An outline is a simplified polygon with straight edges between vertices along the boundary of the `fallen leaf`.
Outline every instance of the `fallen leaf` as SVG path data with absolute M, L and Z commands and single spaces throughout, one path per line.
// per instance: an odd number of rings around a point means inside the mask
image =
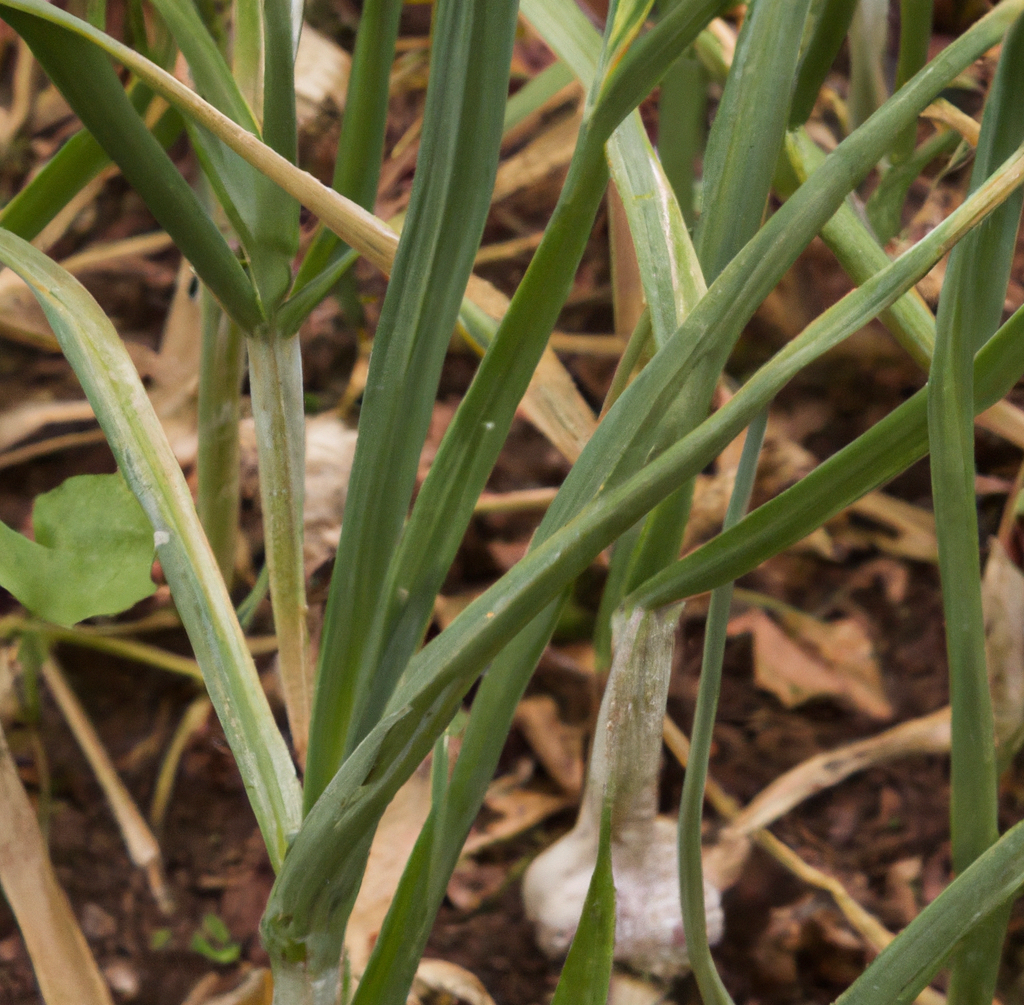
M 547 175 L 568 164 L 574 151 L 581 120 L 581 112 L 575 111 L 556 120 L 518 152 L 500 165 L 496 176 L 492 202 L 498 202 L 543 180 Z
M 259 967 L 249 972 L 240 984 L 226 994 L 209 999 L 208 1002 L 217 1006 L 254 1006 L 273 1003 L 273 981 L 270 969 Z
M 919 855 L 897 861 L 890 866 L 886 872 L 885 885 L 885 899 L 884 906 L 900 929 L 910 923 L 918 914 L 920 907 L 914 885 L 921 877 L 923 861 Z
M 186 466 L 195 460 L 198 449 L 198 393 L 202 330 L 202 313 L 193 271 L 189 263 L 182 259 L 178 273 L 175 290 L 164 326 L 160 351 L 153 362 L 149 392 L 151 400 L 179 464 Z
M 342 112 L 345 108 L 352 58 L 344 49 L 305 22 L 302 28 L 297 49 L 294 70 L 294 83 L 296 95 L 296 112 L 300 128 L 315 116 L 325 102 L 331 102 L 337 112 Z
M 565 723 L 560 717 L 558 704 L 554 698 L 548 695 L 534 695 L 521 700 L 516 710 L 514 722 L 523 734 L 537 758 L 549 774 L 569 796 L 578 797 L 582 790 L 584 775 L 583 745 L 584 733 L 582 728 Z
M 463 854 L 471 854 L 496 843 L 513 837 L 527 830 L 553 814 L 576 804 L 575 797 L 525 787 L 524 773 L 520 771 L 500 777 L 492 782 L 484 801 L 485 806 L 496 816 L 482 825 L 474 825 L 463 848 Z
M 985 633 L 986 655 L 997 747 L 1000 765 L 1007 764 L 1024 742 L 1024 575 L 1008 556 L 998 539 L 992 538 L 982 584 L 982 598 L 985 616 Z
M 430 999 L 437 1002 L 450 1002 L 452 997 L 462 1003 L 486 1006 L 495 1002 L 478 977 L 466 969 L 449 961 L 432 958 L 425 958 L 420 961 L 413 983 L 413 991 L 420 1001 Z
M 16 918 L 30 956 L 43 997 L 48 1002 L 110 1003 L 112 999 L 53 868 L 34 810 L 19 778 L 14 760 L 0 730 L 0 804 L 5 810 L 0 816 L 0 878 L 6 898 Z
M 841 619 L 835 622 L 820 622 L 807 616 L 794 617 L 789 628 L 799 634 L 796 640 L 760 609 L 752 609 L 730 621 L 728 631 L 731 636 L 750 632 L 754 638 L 755 683 L 776 696 L 786 707 L 791 708 L 817 697 L 828 696 L 843 700 L 871 717 L 884 720 L 892 717 L 893 709 L 885 695 L 878 666 L 873 656 L 871 644 L 862 627 L 852 619 Z
M 486 901 L 499 892 L 508 880 L 508 868 L 494 863 L 480 863 L 468 856 L 461 859 L 450 877 L 446 892 L 448 898 L 455 907 L 465 912 L 475 911 Z
M 67 401 L 36 401 L 26 402 L 8 410 L 0 416 L 0 450 L 5 450 L 38 434 L 48 426 L 75 423 L 82 423 L 94 420 L 94 413 L 89 402 L 83 399 Z
M 487 549 L 496 565 L 505 573 L 523 558 L 528 550 L 531 538 L 527 537 L 515 542 L 494 541 L 487 543 Z
M 801 762 L 777 778 L 748 803 L 723 830 L 720 839 L 751 834 L 766 827 L 808 798 L 836 785 L 844 779 L 873 765 L 912 755 L 946 753 L 950 748 L 950 712 L 947 706 L 935 712 L 903 723 L 880 734 L 819 753 Z
M 335 554 L 340 537 L 341 524 L 356 441 L 356 431 L 349 429 L 334 411 L 306 419 L 305 451 L 306 467 L 304 509 L 304 567 L 307 577 Z M 260 498 L 255 424 L 252 417 L 246 417 L 239 423 L 240 461 L 240 491 L 243 498 L 254 501 L 259 506 Z
M 850 506 L 847 510 L 883 527 L 877 530 L 851 526 L 843 527 L 836 537 L 855 547 L 873 546 L 891 555 L 927 562 L 937 562 L 938 552 L 934 515 L 928 511 L 880 492 L 871 492 Z
M 340 540 L 341 526 L 357 438 L 356 431 L 348 428 L 334 412 L 328 412 L 306 420 L 306 460 L 304 510 L 304 566 L 307 577 L 335 554 Z
M 345 942 L 354 975 L 361 975 L 365 968 L 412 849 L 427 818 L 431 804 L 429 758 L 417 770 L 399 790 L 383 814 L 372 843 L 365 873 L 346 929 Z
M 614 966 L 610 980 L 608 998 L 608 1004 L 661 1004 L 667 1006 L 675 1001 L 666 998 L 666 991 L 663 985 L 652 980 L 640 977 Z
M 886 597 L 891 604 L 901 604 L 905 599 L 909 583 L 909 571 L 904 563 L 892 558 L 880 557 L 863 564 L 853 571 L 846 583 L 846 591 L 854 591 L 870 587 L 880 580 Z

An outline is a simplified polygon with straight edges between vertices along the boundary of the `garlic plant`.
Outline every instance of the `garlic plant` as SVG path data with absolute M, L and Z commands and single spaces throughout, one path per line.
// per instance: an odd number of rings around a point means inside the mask
M 0 259 L 30 283 L 93 407 L 126 480 L 153 525 L 159 557 L 278 874 L 261 926 L 280 1002 L 338 1002 L 344 932 L 380 817 L 479 682 L 457 763 L 439 790 L 353 1001 L 404 1002 L 453 869 L 488 788 L 517 705 L 579 574 L 617 542 L 602 611 L 627 610 L 579 826 L 531 869 L 526 895 L 548 950 L 565 948 L 598 842 L 598 807 L 611 795 L 612 868 L 619 889 L 618 955 L 644 970 L 673 975 L 684 965 L 673 827 L 656 816 L 656 771 L 675 610 L 662 608 L 741 577 L 931 450 L 951 654 L 954 883 L 882 953 L 840 1001 L 909 1001 L 959 943 L 952 972 L 960 1001 L 992 1001 L 1007 904 L 1023 882 L 1024 824 L 998 837 L 995 764 L 982 646 L 970 421 L 1009 392 L 1024 369 L 1024 311 L 999 324 L 1017 229 L 1024 169 L 1024 0 L 1003 0 L 925 65 L 926 52 L 901 63 L 902 87 L 828 153 L 804 158 L 804 126 L 853 13 L 849 0 L 752 0 L 731 58 L 708 29 L 723 0 L 664 0 L 652 22 L 653 0 L 612 0 L 603 37 L 573 0 L 437 0 L 419 160 L 401 239 L 372 215 L 401 0 L 364 0 L 334 189 L 297 167 L 291 66 L 302 4 L 235 0 L 235 71 L 191 0 L 153 0 L 166 27 L 159 50 L 135 51 L 104 31 L 103 0 L 89 4 L 87 22 L 44 0 L 0 0 L 0 16 L 23 37 L 85 126 L 0 214 Z M 274 719 L 188 487 L 119 335 L 82 286 L 27 242 L 110 159 L 115 160 L 238 331 L 249 334 L 276 619 L 286 642 L 297 748 L 313 694 L 304 778 Z M 651 358 L 605 412 L 545 516 L 525 557 L 422 648 L 435 600 L 572 286 L 610 175 L 623 199 L 649 310 Z M 513 42 L 522 13 L 588 92 L 574 156 L 546 232 L 502 318 L 482 319 L 484 356 L 417 494 L 416 472 L 452 331 L 464 307 L 499 160 Z M 931 384 L 783 494 L 680 560 L 692 479 L 764 411 L 796 373 L 878 316 L 931 370 Z M 390 275 L 372 354 L 315 681 L 307 679 L 301 536 L 302 402 L 297 327 L 359 254 Z M 979 57 L 1001 43 L 1000 66 L 988 98 L 968 198 L 930 233 L 893 261 L 847 199 L 873 171 L 885 172 L 924 110 Z M 858 286 L 764 364 L 723 408 L 708 414 L 713 391 L 748 320 L 819 232 Z M 706 178 L 695 242 L 636 109 L 693 45 L 724 86 L 705 154 Z M 202 169 L 241 246 L 227 240 L 165 151 L 185 123 Z M 949 263 L 938 324 L 911 288 L 982 220 Z M 697 813 L 683 827 L 688 919 L 701 888 Z M 294 275 L 300 203 L 326 225 Z M 211 416 L 237 389 L 236 351 L 209 383 Z M 706 939 L 690 925 L 695 974 L 714 977 Z M 155 95 L 172 106 L 151 130 L 143 116 Z M 711 937 L 721 930 L 716 891 L 705 890 Z M 179 49 L 197 89 L 169 73 Z M 609 969 L 612 941 L 602 938 L 594 969 Z M 700 732 L 709 739 L 715 702 L 702 703 Z M 702 982 L 708 1001 L 729 1001 L 726 989 Z M 110 59 L 132 75 L 126 89 Z M 764 214 L 773 187 L 782 204 Z
M 616 903 L 615 958 L 642 973 L 668 979 L 686 971 L 689 964 L 680 907 L 677 820 L 657 814 L 662 746 L 662 726 L 681 604 L 650 611 L 637 608 L 627 617 L 619 613 L 615 620 L 615 655 L 598 716 L 584 797 L 575 827 L 535 859 L 524 876 L 523 895 L 527 916 L 536 926 L 538 943 L 549 957 L 557 958 L 567 953 L 579 922 L 598 854 L 602 812 L 606 793 L 611 801 L 611 851 Z M 719 891 L 705 880 L 704 888 L 709 942 L 717 943 L 724 929 Z

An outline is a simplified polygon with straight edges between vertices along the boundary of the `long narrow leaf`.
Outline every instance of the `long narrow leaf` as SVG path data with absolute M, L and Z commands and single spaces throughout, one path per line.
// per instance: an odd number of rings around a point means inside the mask
M 198 93 L 218 109 L 251 132 L 258 134 L 259 130 L 251 110 L 244 99 L 226 61 L 203 22 L 195 5 L 187 0 L 155 0 L 154 5 L 166 24 L 189 66 Z
M 976 860 L 913 920 L 879 955 L 868 968 L 836 1001 L 843 1004 L 874 1003 L 910 1003 L 921 993 L 956 943 L 980 920 L 984 920 L 1015 896 L 1024 882 L 1024 826 L 1024 822 L 1016 825 Z
M 512 708 L 546 642 L 558 614 L 556 602 L 498 660 L 480 687 L 463 750 L 455 771 L 459 782 L 452 787 L 466 797 L 458 814 L 453 811 L 443 825 L 435 823 L 439 840 L 448 846 L 448 856 L 432 880 L 431 902 L 424 912 L 428 920 L 440 903 L 449 874 L 500 752 L 500 739 L 507 732 Z M 587 84 L 597 63 L 595 47 L 601 45 L 598 35 L 573 5 L 563 6 L 537 0 L 524 0 L 524 12 Z M 361 1001 L 404 994 L 400 976 L 395 984 L 387 984 L 396 975 L 394 943 L 400 934 L 411 941 L 408 926 L 395 921 L 393 930 L 385 929 L 367 975 L 367 997 Z M 537 543 L 559 523 L 557 502 L 544 525 L 535 539 Z M 422 878 L 408 874 L 402 884 L 420 884 Z M 403 948 L 413 960 L 419 954 L 415 946 Z M 610 445 L 604 457 L 615 457 L 616 448 Z M 561 520 L 566 520 L 572 511 L 562 510 Z M 422 938 L 425 943 L 428 924 Z M 395 939 L 385 938 L 390 932 Z
M 712 958 L 708 940 L 702 857 L 702 815 L 709 761 L 722 678 L 722 671 L 733 590 L 731 582 L 715 589 L 712 593 L 706 623 L 701 672 L 694 715 L 690 752 L 679 808 L 679 871 L 684 928 L 691 965 L 705 1003 L 732 1003 Z M 723 524 L 724 530 L 734 525 L 743 517 L 752 492 L 768 417 L 767 408 L 753 420 L 747 431 L 734 485 Z
M 802 125 L 809 117 L 828 73 L 845 39 L 856 5 L 856 0 L 821 0 L 813 14 L 815 21 L 812 34 L 801 55 L 800 66 L 796 80 L 790 114 L 790 129 Z
M 57 878 L 38 824 L 36 813 L 22 785 L 16 764 L 0 727 L 0 805 L 5 809 L 0 824 L 0 881 L 7 901 L 17 920 L 45 1000 L 52 1003 L 75 1002 L 112 1003 L 113 999 Z
M 0 225 L 27 240 L 33 240 L 69 201 L 110 162 L 110 158 L 88 131 L 83 129 L 68 139 L 43 167 L 0 211 Z M 164 112 L 153 129 L 154 135 L 165 149 L 181 134 L 183 123 L 177 111 L 172 108 Z M 152 91 L 143 85 L 137 84 L 129 88 L 129 97 L 133 106 L 141 115 L 152 100 Z
M 834 454 L 793 487 L 756 509 L 734 528 L 723 533 L 643 585 L 627 599 L 629 603 L 649 607 L 693 596 L 739 577 L 799 541 L 862 496 L 886 483 L 927 453 L 926 389 L 922 389 L 849 445 Z M 1006 395 L 1024 370 L 1024 313 L 1017 311 L 977 355 L 974 371 L 974 405 L 977 415 Z
M 612 802 L 609 797 L 604 806 L 601 817 L 597 858 L 583 907 L 582 915 L 571 945 L 551 1002 L 555 1004 L 603 1004 L 607 1002 L 614 954 L 616 923 L 616 893 L 613 879 L 611 850 Z
M 411 499 L 420 450 L 425 437 L 441 367 L 489 207 L 505 104 L 516 4 L 504 1 L 463 6 L 447 3 L 440 5 L 419 172 L 375 342 L 347 502 L 347 512 L 326 611 L 306 785 L 307 809 L 314 803 L 346 754 L 359 739 L 360 721 L 372 682 L 359 671 L 382 600 L 382 587 Z
M 483 666 L 576 576 L 597 552 L 712 459 L 776 392 L 789 375 L 841 336 L 855 330 L 923 272 L 965 222 L 1021 181 L 1020 157 L 966 203 L 961 217 L 943 225 L 927 239 L 934 243 L 895 266 L 892 273 L 849 295 L 840 311 L 844 323 L 819 326 L 820 337 L 806 339 L 796 350 L 785 351 L 773 377 L 739 395 L 694 433 L 664 453 L 619 488 L 608 488 L 566 527 L 542 541 L 501 581 L 469 606 L 446 631 L 415 657 L 380 722 L 344 763 L 307 818 L 272 894 L 262 933 L 274 955 L 298 959 L 321 953 L 322 935 L 351 901 L 362 872 L 362 861 L 351 850 L 354 838 L 371 831 L 391 796 L 428 751 L 457 708 L 462 696 Z M 495 667 L 484 682 L 497 682 L 512 669 Z M 316 878 L 334 876 L 334 885 L 326 892 Z M 1006 338 L 998 342 L 1005 352 Z
M 973 358 L 999 325 L 1023 203 L 1019 193 L 1009 199 L 951 252 L 940 301 L 935 349 L 928 384 L 928 418 L 932 482 L 949 667 L 952 714 L 951 777 L 951 831 L 954 870 L 961 872 L 998 838 L 998 801 L 994 730 L 986 661 L 977 514 L 974 483 Z M 976 190 L 995 166 L 1024 139 L 1024 23 L 1018 22 L 1005 38 L 999 66 L 987 103 L 970 186 Z M 988 1002 L 994 993 L 1007 917 L 997 913 L 966 940 L 954 955 L 951 994 L 952 1000 Z
M 0 16 L 23 14 L 18 23 L 34 25 L 37 32 L 45 25 L 55 26 L 92 44 L 128 68 L 182 113 L 185 118 L 213 134 L 240 157 L 317 215 L 341 237 L 359 250 L 372 262 L 387 273 L 391 269 L 398 238 L 387 226 L 351 201 L 328 188 L 265 145 L 258 138 L 208 103 L 157 64 L 81 20 L 42 0 L 5 0 L 0 6 Z M 93 83 L 87 74 L 83 85 L 88 89 Z M 49 39 L 63 39 L 64 35 L 45 35 Z M 254 327 L 260 318 L 253 316 L 253 324 L 245 327 Z M 116 110 L 120 103 L 115 99 L 111 109 Z
M 292 4 L 287 0 L 264 0 L 264 66 L 263 139 L 270 148 L 292 163 L 297 161 L 297 130 L 294 75 L 295 49 L 292 20 Z M 268 312 L 274 312 L 291 286 L 291 265 L 299 246 L 299 206 L 296 199 L 284 196 L 265 176 L 257 174 L 258 193 L 257 216 L 253 223 L 254 246 L 248 249 L 254 278 Z
M 387 609 L 379 619 L 377 651 L 368 650 L 362 675 L 374 682 L 374 698 L 364 714 L 361 734 L 375 721 L 422 634 L 432 607 L 432 600 L 454 555 L 477 498 L 492 467 L 564 299 L 585 245 L 588 229 L 604 187 L 603 154 L 585 120 L 569 174 L 546 234 L 491 344 L 472 385 L 450 425 L 419 496 L 391 576 Z M 653 294 L 666 328 L 676 311 L 676 301 L 694 291 L 692 253 L 681 216 L 648 145 L 639 144 L 643 126 L 635 116 L 623 125 L 623 145 L 618 154 L 624 165 L 627 155 L 636 178 L 626 177 L 630 201 L 634 202 L 633 189 L 642 187 L 653 214 L 674 212 L 678 229 L 661 239 L 657 250 L 644 251 L 651 257 L 664 251 L 670 274 L 653 284 Z M 685 278 L 678 293 L 665 280 Z
M 709 137 L 704 162 L 702 208 L 696 237 L 697 252 L 706 281 L 711 284 L 760 226 L 777 161 L 789 121 L 792 83 L 799 67 L 800 45 L 811 0 L 760 0 L 745 19 L 720 104 Z
M 705 165 L 702 211 L 697 230 L 696 251 L 706 281 L 712 282 L 759 229 L 788 123 L 792 83 L 798 67 L 801 41 L 810 1 L 762 0 L 745 20 L 721 102 L 709 136 Z M 627 590 L 631 590 L 677 557 L 689 513 L 691 490 L 685 488 L 656 508 L 633 541 L 625 541 L 616 548 L 611 575 L 601 604 L 602 627 Z M 677 410 L 672 432 L 677 437 L 700 423 L 709 407 L 718 372 L 710 367 L 694 369 L 678 395 L 688 406 Z M 721 332 L 722 345 L 716 347 L 714 333 L 707 338 L 709 355 L 717 355 L 722 364 L 732 344 L 727 331 Z
M 262 313 L 254 297 L 252 287 L 239 262 L 183 178 L 133 108 L 108 60 L 99 49 L 72 33 L 48 21 L 5 6 L 0 6 L 4 17 L 32 47 L 35 56 L 86 126 L 123 172 L 217 298 L 239 323 L 251 329 L 259 323 Z
M 387 115 L 389 75 L 394 56 L 402 3 L 398 0 L 367 0 L 363 7 L 356 39 L 332 184 L 333 188 L 370 211 L 377 194 Z M 304 258 L 295 282 L 296 293 L 341 260 L 347 250 L 333 233 L 325 229 L 319 232 Z
M 81 285 L 46 256 L 15 236 L 0 230 L 0 259 L 25 280 L 41 305 L 106 434 L 118 465 L 152 522 L 157 552 L 247 789 L 273 865 L 280 868 L 291 835 L 299 828 L 301 799 L 294 767 L 268 704 L 213 555 L 202 532 L 188 488 L 132 362 L 113 326 Z

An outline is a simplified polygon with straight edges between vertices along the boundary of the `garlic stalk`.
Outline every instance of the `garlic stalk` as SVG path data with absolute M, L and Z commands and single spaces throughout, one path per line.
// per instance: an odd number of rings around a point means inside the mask
M 615 655 L 599 713 L 586 787 L 576 827 L 534 860 L 524 878 L 523 894 L 526 912 L 536 928 L 538 945 L 552 958 L 565 955 L 575 933 L 597 857 L 603 797 L 607 791 L 612 799 L 612 860 L 616 894 L 615 959 L 643 973 L 669 978 L 689 969 L 680 907 L 676 820 L 657 814 L 662 727 L 672 662 L 674 640 L 681 604 L 650 611 L 636 608 L 629 616 L 615 616 Z M 710 943 L 720 939 L 723 924 L 719 892 L 705 880 L 705 899 Z

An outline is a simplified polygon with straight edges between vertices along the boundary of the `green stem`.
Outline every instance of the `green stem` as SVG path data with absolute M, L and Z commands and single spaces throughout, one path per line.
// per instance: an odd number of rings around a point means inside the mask
M 658 152 L 687 224 L 693 226 L 696 216 L 694 201 L 695 159 L 703 151 L 706 129 L 708 75 L 702 65 L 693 54 L 692 49 L 682 55 L 667 71 L 662 81 L 659 102 L 659 117 Z
M 931 35 L 934 0 L 900 0 L 900 28 L 899 53 L 895 85 L 896 91 L 915 75 L 928 61 L 928 49 Z M 894 165 L 907 159 L 913 154 L 916 145 L 917 127 L 916 122 L 898 134 L 891 156 Z
M 26 280 L 45 312 L 103 428 L 120 469 L 152 523 L 157 554 L 238 766 L 275 870 L 281 867 L 288 842 L 301 823 L 301 793 L 293 764 L 274 719 L 220 573 L 199 522 L 187 484 L 123 341 L 95 302 L 77 282 L 43 254 L 11 234 L 0 230 L 0 258 Z
M 708 945 L 701 852 L 701 827 L 703 804 L 714 726 L 721 685 L 725 646 L 733 589 L 732 581 L 713 590 L 706 624 L 703 660 L 688 761 L 679 811 L 679 836 L 680 878 L 684 925 L 690 963 L 705 1003 L 732 1003 L 731 998 L 718 973 Z M 725 530 L 739 522 L 746 510 L 754 483 L 768 416 L 767 409 L 752 420 L 749 427 L 724 523 Z
M 367 209 L 372 209 L 376 197 L 384 143 L 389 91 L 389 75 L 394 59 L 402 2 L 398 0 L 365 0 L 356 39 L 332 185 L 334 189 Z M 321 228 L 303 260 L 296 278 L 293 296 L 344 258 L 349 248 L 327 228 Z
M 248 339 L 251 390 L 256 432 L 266 557 L 270 573 L 270 589 L 279 648 L 279 666 L 293 744 L 300 761 L 304 761 L 308 738 L 312 690 L 312 668 L 309 658 L 303 551 L 304 445 L 305 429 L 303 405 L 301 356 L 298 336 L 282 338 L 273 333 L 262 333 Z
M 849 33 L 851 69 L 848 104 L 851 126 L 859 127 L 885 102 L 888 96 L 882 63 L 887 41 L 888 0 L 861 0 L 854 13 Z
M 230 587 L 233 578 L 240 506 L 240 453 L 238 433 L 241 399 L 241 385 L 245 361 L 244 340 L 238 327 L 227 318 L 205 286 L 202 293 L 203 335 L 199 382 L 198 419 L 198 454 L 197 463 L 198 491 L 197 510 L 225 582 Z

